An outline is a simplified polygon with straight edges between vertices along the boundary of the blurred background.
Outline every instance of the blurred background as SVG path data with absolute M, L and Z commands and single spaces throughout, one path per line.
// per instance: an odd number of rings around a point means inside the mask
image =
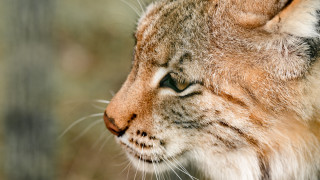
M 0 137 L 0 179 L 33 179 L 87 180 L 91 179 L 102 180 L 114 180 L 133 179 L 136 172 L 131 166 L 109 132 L 107 132 L 101 114 L 106 106 L 104 101 L 109 100 L 120 87 L 130 70 L 134 43 L 133 34 L 141 7 L 145 7 L 151 1 L 145 0 L 140 4 L 135 0 L 24 0 L 0 0 L 0 118 L 1 122 Z M 75 125 L 65 133 L 64 132 L 71 124 Z M 137 179 L 141 179 L 142 175 L 137 173 Z

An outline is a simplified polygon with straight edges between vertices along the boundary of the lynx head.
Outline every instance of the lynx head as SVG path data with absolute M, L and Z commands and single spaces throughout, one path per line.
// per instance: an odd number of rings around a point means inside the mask
M 135 36 L 136 40 L 135 51 L 132 69 L 126 81 L 105 110 L 105 123 L 125 150 L 132 162 L 138 168 L 152 171 L 169 170 L 168 166 L 191 161 L 198 164 L 211 178 L 242 179 L 276 178 L 297 177 L 298 168 L 305 165 L 307 175 L 319 169 L 319 158 L 313 158 L 314 153 L 319 153 L 319 147 L 310 151 L 309 144 L 319 145 L 319 122 L 315 117 L 319 108 L 318 91 L 314 90 L 319 87 L 319 76 L 316 72 L 320 65 L 317 59 L 319 42 L 319 19 L 320 2 L 316 0 L 257 0 L 225 0 L 160 0 L 150 5 L 139 21 Z M 281 157 L 288 157 L 297 164 L 289 167 Z M 302 164 L 301 158 L 306 164 Z

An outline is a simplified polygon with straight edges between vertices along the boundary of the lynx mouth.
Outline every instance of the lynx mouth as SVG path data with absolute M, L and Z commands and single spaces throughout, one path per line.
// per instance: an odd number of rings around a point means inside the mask
M 158 154 L 149 155 L 143 154 L 139 152 L 138 152 L 128 145 L 122 142 L 119 143 L 124 146 L 126 148 L 126 152 L 137 159 L 137 160 L 142 161 L 147 163 L 152 164 L 154 163 L 159 164 L 163 162 L 163 159 L 160 158 Z
M 163 162 L 163 160 L 153 160 L 150 158 L 151 159 L 147 158 L 146 158 L 142 156 L 140 156 L 136 154 L 132 154 L 133 156 L 139 160 L 150 164 L 155 164 L 153 163 L 159 164 Z
M 156 154 L 149 155 L 145 154 L 143 154 L 137 151 L 125 143 L 121 142 L 119 143 L 124 146 L 126 150 L 127 153 L 131 156 L 135 158 L 136 160 L 144 162 L 150 164 L 160 164 L 164 162 L 164 161 L 168 161 L 173 162 L 178 161 L 178 159 L 187 151 L 183 151 L 172 156 L 166 157 L 164 155 Z

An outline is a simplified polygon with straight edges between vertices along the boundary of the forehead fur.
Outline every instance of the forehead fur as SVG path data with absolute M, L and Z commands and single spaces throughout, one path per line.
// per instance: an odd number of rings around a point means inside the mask
M 260 74 L 262 72 L 281 80 L 301 77 L 308 67 L 306 51 L 308 47 L 300 38 L 292 36 L 288 34 L 272 34 L 260 28 L 251 28 L 252 23 L 261 20 L 258 24 L 264 23 L 283 7 L 284 3 L 276 3 L 272 0 L 266 1 L 255 1 L 252 5 L 235 0 L 218 1 L 210 0 L 162 0 L 150 5 L 146 12 L 139 21 L 136 36 L 137 40 L 135 61 L 153 63 L 151 64 L 165 65 L 176 53 L 183 52 L 188 52 L 193 55 L 193 61 L 200 60 L 204 67 L 210 67 L 211 74 L 216 74 L 222 72 L 226 75 L 231 75 L 231 78 L 240 76 L 243 77 L 246 69 L 250 67 Z M 237 17 L 246 14 L 258 14 L 251 17 L 243 16 L 247 23 L 239 24 L 239 19 L 234 19 L 233 10 Z M 286 65 L 289 59 L 292 64 L 292 69 Z M 252 6 L 261 7 L 255 10 Z M 270 4 L 278 4 L 274 7 Z M 264 7 L 267 9 L 260 9 Z M 238 7 L 239 4 L 243 5 Z
M 248 66 L 256 66 L 256 60 L 265 58 L 268 55 L 262 51 L 257 54 L 253 44 L 255 40 L 254 35 L 258 37 L 264 36 L 259 32 L 252 32 L 237 25 L 228 14 L 226 10 L 230 5 L 225 1 L 221 1 L 197 0 L 180 0 L 174 1 L 162 0 L 150 5 L 148 9 L 139 21 L 136 34 L 137 42 L 135 50 L 136 52 L 135 59 L 136 63 L 143 63 L 161 66 L 167 66 L 169 61 L 173 61 L 178 59 L 186 53 L 191 54 L 192 63 L 188 66 L 198 67 L 197 71 L 202 72 L 203 76 L 217 77 L 217 79 L 228 79 L 232 81 L 238 78 L 243 78 L 243 73 Z M 214 79 L 209 79 L 204 77 L 203 79 L 208 79 L 212 85 Z M 214 84 L 219 85 L 216 81 Z
M 195 48 L 195 46 L 202 46 L 202 49 L 210 47 L 206 44 L 210 28 L 208 23 L 210 18 L 207 12 L 212 2 L 208 1 L 159 1 L 149 7 L 146 14 L 140 19 L 136 34 L 137 41 L 136 50 L 137 57 L 140 59 L 145 59 L 157 64 L 164 64 L 178 51 L 187 51 Z
M 299 93 L 294 89 L 295 81 L 286 82 L 282 80 L 292 79 L 303 76 L 303 72 L 308 68 L 308 63 L 306 63 L 306 45 L 298 38 L 293 36 L 272 34 L 265 31 L 260 28 L 254 28 L 238 24 L 238 20 L 233 18 L 230 13 L 233 8 L 233 3 L 242 3 L 235 0 L 224 1 L 202 0 L 178 0 L 174 1 L 166 0 L 156 2 L 148 7 L 146 12 L 139 21 L 136 34 L 137 42 L 135 50 L 135 64 L 145 65 L 149 65 L 150 69 L 155 66 L 167 66 L 169 61 L 175 58 L 178 58 L 186 52 L 191 54 L 192 63 L 188 64 L 189 69 L 197 69 L 189 74 L 192 79 L 201 78 L 205 81 L 203 85 L 218 91 L 222 90 L 227 91 L 230 85 L 234 88 L 253 97 L 260 97 L 260 103 L 272 106 L 276 104 L 281 108 L 281 103 L 283 108 L 288 105 L 289 99 Z M 266 15 L 266 19 L 270 18 L 281 6 L 267 9 L 259 14 L 262 16 Z M 235 13 L 243 14 L 241 9 Z M 287 64 L 289 60 L 291 64 L 289 68 Z M 255 10 L 249 7 L 249 12 Z M 274 1 L 268 1 L 270 4 Z

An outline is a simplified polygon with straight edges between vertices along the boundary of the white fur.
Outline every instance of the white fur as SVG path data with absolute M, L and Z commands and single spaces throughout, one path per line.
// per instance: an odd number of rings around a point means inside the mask
M 250 149 L 243 149 L 241 150 L 233 151 L 220 154 L 214 153 L 209 150 L 205 152 L 203 150 L 195 151 L 194 158 L 200 165 L 201 169 L 203 170 L 205 174 L 209 175 L 211 179 L 220 180 L 254 180 L 259 179 L 260 171 L 258 161 L 256 157 L 255 152 Z
M 150 83 L 151 87 L 155 88 L 159 86 L 160 82 L 168 72 L 169 71 L 165 68 L 162 68 L 162 67 L 158 69 L 154 74 L 152 79 Z
M 320 37 L 319 32 L 317 32 L 316 26 L 319 20 L 316 11 L 320 9 L 320 1 L 318 0 L 300 0 L 302 1 L 295 4 L 294 3 L 296 2 L 293 2 L 294 6 L 290 8 L 290 12 L 287 13 L 283 15 L 278 15 L 273 19 L 267 23 L 265 27 L 266 29 L 267 30 L 272 32 L 276 31 L 279 33 L 286 33 L 300 37 L 304 37 L 308 38 L 315 37 Z
M 317 37 L 320 35 L 319 34 L 316 29 L 316 26 L 318 22 L 318 18 L 316 12 L 316 10 L 320 10 L 320 1 L 318 0 L 302 0 L 302 2 L 298 5 L 294 9 L 291 16 L 288 17 L 285 21 L 281 30 L 283 32 L 292 34 L 301 37 Z

